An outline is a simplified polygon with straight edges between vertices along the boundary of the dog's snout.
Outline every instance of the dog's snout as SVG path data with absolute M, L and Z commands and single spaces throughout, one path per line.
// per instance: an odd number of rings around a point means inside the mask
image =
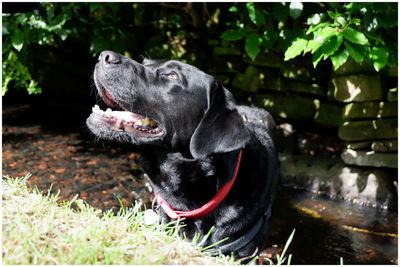
M 121 63 L 121 56 L 118 54 L 112 51 L 103 51 L 100 55 L 98 59 L 99 61 L 100 62 L 107 65 L 110 64 L 116 64 Z

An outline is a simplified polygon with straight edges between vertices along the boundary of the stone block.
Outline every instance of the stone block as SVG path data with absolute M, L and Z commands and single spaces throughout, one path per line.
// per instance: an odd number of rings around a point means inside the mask
M 254 103 L 258 106 L 264 108 L 270 112 L 274 116 L 283 118 L 287 119 L 303 121 L 304 120 L 313 120 L 316 111 L 316 107 L 319 105 L 319 101 L 315 99 L 293 94 L 288 95 L 286 94 L 261 94 L 254 97 Z
M 393 102 L 397 102 L 398 100 L 398 88 L 396 87 L 397 88 L 393 88 L 388 91 L 387 97 L 388 101 Z
M 346 142 L 346 148 L 356 150 L 369 149 L 371 146 L 371 141 L 364 141 L 362 142 Z
M 371 147 L 373 151 L 380 152 L 389 152 L 398 151 L 398 140 L 396 139 L 392 139 L 394 140 L 386 140 L 376 141 L 372 142 Z
M 396 77 L 398 76 L 398 65 L 394 65 L 396 66 L 387 66 L 379 72 L 381 73 L 379 74 L 385 75 L 383 76 Z
M 398 134 L 398 123 L 397 118 L 393 118 L 389 119 L 372 120 L 360 121 L 349 121 L 340 126 L 338 134 L 341 139 L 345 141 L 357 141 L 370 140 L 389 139 L 393 139 L 397 138 Z
M 336 101 L 347 103 L 350 102 L 357 102 L 372 101 L 381 100 L 383 97 L 383 93 L 380 81 L 380 75 L 350 75 L 348 76 L 337 76 L 332 78 L 332 82 L 333 86 L 329 89 L 334 91 L 330 93 Z
M 347 120 L 355 119 L 376 118 L 393 117 L 397 116 L 397 112 L 398 108 L 397 106 L 397 102 L 364 102 L 360 103 L 351 103 L 346 105 L 343 111 L 343 118 Z
M 233 87 L 249 92 L 257 92 L 260 87 L 263 86 L 263 82 L 264 74 L 257 68 L 253 66 L 248 66 L 244 74 L 238 73 L 235 77 L 232 84 Z
M 315 122 L 320 125 L 325 127 L 332 128 L 336 128 L 343 124 L 344 121 L 342 117 L 342 106 L 337 105 L 329 103 L 322 103 L 316 113 L 314 119 Z
M 383 167 L 392 168 L 398 168 L 398 157 L 397 153 L 381 153 L 373 151 L 358 151 L 347 149 L 342 152 L 341 157 L 345 164 L 361 166 Z
M 325 95 L 325 91 L 323 87 L 320 85 L 316 83 L 312 83 L 296 82 L 292 81 L 290 82 L 289 83 L 289 90 L 291 91 L 310 94 L 316 95 L 323 96 Z
M 325 83 L 329 79 L 330 73 L 330 64 L 332 63 L 327 64 L 321 61 L 316 68 L 313 67 L 312 62 L 312 56 L 307 56 L 300 57 L 286 61 L 282 62 L 281 67 L 281 73 L 284 78 L 305 82 L 321 83 Z
M 225 47 L 214 47 L 213 54 L 216 55 L 220 56 L 221 55 L 241 55 L 241 53 L 237 48 Z
M 383 208 L 384 209 L 397 205 L 396 194 L 396 190 L 392 182 L 395 175 L 394 170 L 389 169 L 363 168 L 352 166 L 346 166 L 340 158 L 321 155 L 310 157 L 299 155 L 279 154 L 280 166 L 280 179 L 283 186 L 301 189 L 312 192 L 319 195 L 324 195 L 334 199 L 345 199 L 352 203 L 361 203 L 367 206 Z
M 280 68 L 282 61 L 282 56 L 276 53 L 272 52 L 265 53 L 261 52 L 257 56 L 254 61 L 253 61 L 247 57 L 242 58 L 247 64 L 264 67 L 279 68 Z
M 350 57 L 349 57 L 347 61 L 341 66 L 336 70 L 334 70 L 334 74 L 337 75 L 341 75 L 362 74 L 369 73 L 371 74 L 376 73 L 375 69 L 370 61 L 364 61 L 360 64 L 358 63 Z

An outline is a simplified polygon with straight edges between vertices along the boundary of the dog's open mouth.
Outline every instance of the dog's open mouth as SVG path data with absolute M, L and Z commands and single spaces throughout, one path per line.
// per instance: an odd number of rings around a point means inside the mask
M 97 119 L 109 126 L 113 130 L 121 132 L 126 132 L 134 134 L 145 137 L 157 137 L 162 136 L 164 132 L 161 126 L 151 119 L 142 115 L 138 114 L 128 111 L 116 101 L 112 98 L 110 94 L 106 91 L 104 87 L 100 85 L 102 92 L 102 97 L 105 103 L 109 106 L 113 108 L 120 109 L 118 110 L 112 110 L 108 107 L 106 111 L 101 110 L 99 106 L 95 105 L 92 109 L 92 115 Z

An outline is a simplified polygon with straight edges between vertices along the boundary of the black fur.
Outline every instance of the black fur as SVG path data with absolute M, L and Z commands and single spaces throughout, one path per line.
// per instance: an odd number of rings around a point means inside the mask
M 175 61 L 160 61 L 145 59 L 142 64 L 110 51 L 103 51 L 95 68 L 94 79 L 97 87 L 104 100 L 103 87 L 119 105 L 132 112 L 149 117 L 164 129 L 162 136 L 140 136 L 124 131 L 115 131 L 90 116 L 87 121 L 87 125 L 95 135 L 101 138 L 115 140 L 132 144 L 140 148 L 141 154 L 140 166 L 150 176 L 155 192 L 160 193 L 175 210 L 193 210 L 207 203 L 233 175 L 238 157 L 239 150 L 243 148 L 242 160 L 237 178 L 229 194 L 213 212 L 200 219 L 185 219 L 186 226 L 183 230 L 188 238 L 192 238 L 197 233 L 204 235 L 214 226 L 211 236 L 204 245 L 208 245 L 229 236 L 228 244 L 246 233 L 272 204 L 278 177 L 278 165 L 273 141 L 274 121 L 266 111 L 258 108 L 236 105 L 231 93 L 217 82 L 215 78 L 190 65 Z M 254 239 L 246 247 L 234 252 L 237 258 L 252 255 L 257 247 L 260 252 L 265 243 L 267 227 L 262 227 Z M 160 210 L 166 221 L 171 220 Z

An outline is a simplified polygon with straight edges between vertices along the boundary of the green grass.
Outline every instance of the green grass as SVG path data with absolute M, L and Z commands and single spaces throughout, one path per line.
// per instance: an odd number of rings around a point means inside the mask
M 4 177 L 2 181 L 2 238 L 3 250 L 2 259 L 3 264 L 19 265 L 24 264 L 107 264 L 111 265 L 124 264 L 143 264 L 147 265 L 160 264 L 188 264 L 192 265 L 205 264 L 238 264 L 230 257 L 212 257 L 202 252 L 200 248 L 179 238 L 178 230 L 181 225 L 176 223 L 167 225 L 156 224 L 151 226 L 144 225 L 143 220 L 144 212 L 139 204 L 129 209 L 123 208 L 116 214 L 96 210 L 83 201 L 78 199 L 57 204 L 57 195 L 43 194 L 36 190 L 29 189 L 26 184 L 27 177 L 17 179 Z M 72 209 L 72 205 L 76 205 L 78 208 Z

